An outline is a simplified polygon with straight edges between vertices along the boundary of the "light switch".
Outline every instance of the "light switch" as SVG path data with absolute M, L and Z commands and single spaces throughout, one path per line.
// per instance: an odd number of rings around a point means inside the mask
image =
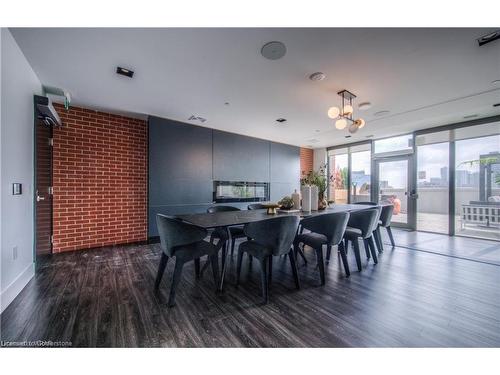
M 22 193 L 22 184 L 20 183 L 13 183 L 12 194 L 15 195 L 21 195 Z

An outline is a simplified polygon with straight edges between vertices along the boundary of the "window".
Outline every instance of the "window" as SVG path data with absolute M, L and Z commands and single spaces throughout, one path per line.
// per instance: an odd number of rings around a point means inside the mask
M 331 176 L 328 192 L 329 200 L 333 200 L 337 203 L 348 203 L 348 192 L 347 188 L 348 184 L 348 157 L 347 150 L 334 150 L 338 152 L 329 153 L 328 160 L 329 172 L 329 176 Z
M 374 154 L 405 154 L 413 152 L 413 136 L 414 135 L 410 134 L 394 137 L 377 140 L 374 141 Z

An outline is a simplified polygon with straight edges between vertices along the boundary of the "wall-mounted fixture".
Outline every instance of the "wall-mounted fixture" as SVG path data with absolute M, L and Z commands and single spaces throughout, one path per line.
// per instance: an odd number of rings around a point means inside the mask
M 62 123 L 58 114 L 48 97 L 44 96 L 35 95 L 34 98 L 36 109 L 36 113 L 37 117 L 41 120 L 48 126 L 62 126 Z
M 12 186 L 12 195 L 22 195 L 22 184 L 20 183 L 13 183 Z
M 336 119 L 335 126 L 338 130 L 344 130 L 348 125 L 348 131 L 351 133 L 356 133 L 357 131 L 365 126 L 365 122 L 362 118 L 354 119 L 353 112 L 353 100 L 357 96 L 347 90 L 343 90 L 337 93 L 341 98 L 341 107 L 331 107 L 328 111 L 328 118 Z
M 134 70 L 133 72 L 132 70 L 120 67 L 117 67 L 116 69 L 116 73 L 120 75 L 126 76 L 127 77 L 132 78 L 134 74 Z

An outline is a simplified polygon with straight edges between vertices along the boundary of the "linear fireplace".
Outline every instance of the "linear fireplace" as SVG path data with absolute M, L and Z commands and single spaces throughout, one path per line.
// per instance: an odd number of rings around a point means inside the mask
M 270 197 L 270 184 L 266 182 L 247 182 L 225 181 L 214 181 L 214 200 L 216 203 L 239 202 L 254 202 L 269 201 Z

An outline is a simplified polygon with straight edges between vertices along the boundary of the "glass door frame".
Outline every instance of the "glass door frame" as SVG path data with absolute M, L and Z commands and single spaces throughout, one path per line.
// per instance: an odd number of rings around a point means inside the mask
M 403 155 L 374 157 L 372 164 L 372 178 L 373 182 L 372 195 L 372 200 L 379 203 L 379 195 L 380 191 L 379 180 L 379 167 L 381 163 L 400 161 L 407 161 L 407 191 L 405 195 L 407 199 L 407 223 L 392 222 L 390 226 L 405 228 L 405 229 L 416 230 L 416 201 L 418 197 L 416 190 L 416 174 L 415 157 L 413 153 Z

